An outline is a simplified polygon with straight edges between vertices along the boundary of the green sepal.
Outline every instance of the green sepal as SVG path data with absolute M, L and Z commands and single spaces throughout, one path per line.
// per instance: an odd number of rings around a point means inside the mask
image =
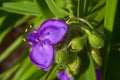
M 69 60 L 67 64 L 66 71 L 68 75 L 68 76 L 72 77 L 72 76 L 77 74 L 78 73 L 80 69 L 80 65 L 81 63 L 80 58 L 76 55 L 70 55 Z
M 96 50 L 92 49 L 91 51 L 91 55 L 95 63 L 95 65 L 96 67 L 100 67 L 102 65 L 102 61 L 99 50 Z
M 59 64 L 65 64 L 67 61 L 67 54 L 68 56 L 67 50 L 63 49 L 60 50 L 59 49 L 55 55 L 55 62 Z

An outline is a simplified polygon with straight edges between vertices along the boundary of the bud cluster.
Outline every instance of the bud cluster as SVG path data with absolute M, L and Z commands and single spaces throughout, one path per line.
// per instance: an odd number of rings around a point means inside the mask
M 67 40 L 64 44 L 66 45 L 56 52 L 55 60 L 58 65 L 62 66 L 62 69 L 61 66 L 59 70 L 66 70 L 68 76 L 71 77 L 77 74 L 80 70 L 80 66 L 83 64 L 80 62 L 85 60 L 81 60 L 81 56 L 80 56 L 82 51 L 86 50 L 88 50 L 84 52 L 89 52 L 91 56 L 94 61 L 95 65 L 96 66 L 98 67 L 102 65 L 101 57 L 100 54 L 100 50 L 104 45 L 104 41 L 100 33 L 91 26 L 86 20 L 82 19 L 75 18 L 71 18 L 68 22 L 67 20 L 68 27 L 68 31 L 66 37 L 65 35 L 65 40 Z M 81 54 L 86 54 L 84 53 L 83 53 Z

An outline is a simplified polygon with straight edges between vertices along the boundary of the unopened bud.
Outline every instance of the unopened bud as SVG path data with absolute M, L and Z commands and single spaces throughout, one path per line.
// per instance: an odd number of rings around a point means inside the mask
M 81 37 L 77 37 L 72 40 L 69 45 L 71 51 L 76 52 L 78 52 L 82 50 L 83 49 L 86 38 L 87 35 L 85 35 Z
M 98 32 L 92 31 L 84 27 L 82 27 L 82 31 L 83 29 L 88 35 L 88 39 L 91 46 L 95 48 L 99 48 L 103 47 L 104 43 L 104 41 L 102 37 L 100 37 L 102 36 L 97 33 Z
M 67 74 L 71 77 L 76 74 L 77 74 L 80 68 L 80 62 L 81 64 L 80 59 L 77 55 L 71 55 L 71 56 L 68 63 L 67 64 L 67 69 L 66 67 Z
M 102 64 L 102 62 L 100 54 L 98 50 L 93 50 L 95 49 L 91 50 L 91 55 L 97 67 L 100 67 Z
M 89 42 L 91 46 L 95 48 L 99 48 L 103 47 L 104 43 L 104 41 L 101 36 L 95 33 L 91 34 L 88 36 L 88 38 Z
M 59 50 L 56 54 L 55 59 L 56 63 L 61 64 L 68 62 L 67 61 L 67 50 L 63 49 L 61 50 Z

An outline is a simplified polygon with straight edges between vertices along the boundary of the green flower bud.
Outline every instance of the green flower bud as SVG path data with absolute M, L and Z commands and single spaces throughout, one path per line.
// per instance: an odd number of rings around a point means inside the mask
M 84 27 L 82 27 L 82 31 L 83 29 L 88 35 L 88 39 L 91 46 L 95 48 L 99 48 L 103 47 L 104 43 L 104 41 L 102 37 L 96 32 L 95 31 L 91 31 L 88 29 Z
M 56 63 L 61 64 L 68 62 L 67 61 L 67 50 L 63 49 L 58 51 L 57 52 L 55 56 L 55 59 Z
M 99 48 L 103 47 L 104 43 L 104 41 L 101 36 L 95 33 L 91 34 L 89 34 L 88 39 L 91 46 L 95 48 Z
M 74 74 L 73 73 L 69 68 L 66 68 L 67 75 L 70 77 L 73 77 Z
M 75 38 L 69 43 L 70 51 L 77 52 L 81 51 L 82 50 L 84 46 L 85 40 L 87 37 L 87 35 L 85 35 L 81 37 L 77 37 Z
M 68 75 L 72 77 L 73 75 L 77 74 L 80 68 L 80 62 L 81 64 L 80 59 L 77 55 L 71 55 L 68 63 L 67 62 L 67 66 L 66 71 Z
M 100 54 L 98 50 L 93 50 L 95 49 L 91 50 L 91 55 L 97 67 L 100 67 L 102 64 L 102 62 Z

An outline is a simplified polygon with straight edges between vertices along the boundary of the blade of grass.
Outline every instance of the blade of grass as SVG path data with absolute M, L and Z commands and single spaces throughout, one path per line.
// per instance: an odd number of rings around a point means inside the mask
M 77 17 L 79 17 L 79 12 L 80 0 L 78 0 L 77 9 Z
M 96 80 L 96 75 L 95 70 L 94 63 L 90 55 L 90 53 L 88 53 L 90 60 L 90 64 L 88 69 L 86 73 L 87 75 L 87 80 Z
M 53 13 L 52 13 L 45 2 L 45 0 L 35 0 L 35 4 L 36 3 L 38 7 L 40 12 L 41 12 L 43 18 L 48 19 L 54 17 Z
M 0 45 L 2 41 L 6 35 L 11 29 L 11 27 L 9 27 L 5 30 L 3 31 L 5 32 L 0 33 Z
M 104 18 L 105 8 L 103 6 L 103 8 L 96 11 L 90 14 L 86 17 L 87 21 L 88 19 L 92 25 L 96 27 L 102 22 Z
M 17 70 L 20 65 L 19 62 L 18 64 L 12 67 L 12 68 L 1 75 L 0 74 L 0 79 L 3 80 L 8 80 L 11 75 Z
M 46 72 L 42 69 L 38 69 L 37 67 L 37 70 L 31 74 L 28 78 L 24 79 L 21 78 L 21 80 L 40 80 L 38 79 L 43 80 L 45 79 L 40 79 L 44 77 Z M 34 67 L 34 69 L 35 69 L 35 68 Z M 31 72 L 30 71 L 30 73 L 31 73 Z
M 25 73 L 27 69 L 28 70 L 32 64 L 31 63 L 28 57 L 26 58 L 25 59 L 22 63 L 21 66 L 17 72 L 14 76 L 12 80 L 20 80 L 22 75 L 23 75 L 24 71 Z
M 78 80 L 96 80 L 96 75 L 95 70 L 94 63 L 90 55 L 90 53 L 86 54 L 88 55 L 90 61 L 88 69 L 82 74 L 80 76 Z
M 78 4 L 76 5 L 78 5 L 77 10 L 77 18 L 79 14 L 80 17 L 84 17 L 87 13 L 88 8 L 89 4 L 87 3 L 90 1 L 86 0 L 78 0 Z
M 15 71 L 19 68 L 21 64 L 26 57 L 26 54 L 25 54 L 21 56 L 16 64 L 11 67 L 10 69 L 5 72 L 1 74 L 0 75 L 0 79 L 4 80 L 8 80 L 13 74 L 14 76 Z M 25 49 L 27 50 L 23 53 L 27 53 L 28 51 L 28 49 Z
M 50 69 L 46 74 L 45 76 L 45 80 L 53 80 L 57 75 L 57 70 L 59 66 L 55 64 L 53 64 Z
M 4 22 L 1 27 L 0 34 L 0 44 L 4 38 L 9 31 L 13 28 L 12 26 L 16 27 L 24 23 L 31 18 L 29 17 L 31 16 L 24 16 L 18 20 L 13 23 L 15 24 L 8 25 L 7 23 L 7 26 Z M 2 28 L 3 27 L 5 27 L 6 25 L 6 29 Z M 2 31 L 1 32 L 1 30 L 2 30 Z
M 1 24 L 0 29 L 0 33 L 4 32 L 4 29 L 5 31 L 8 27 L 12 27 L 13 28 L 16 22 L 20 20 L 19 19 L 23 18 L 23 15 L 21 15 L 10 13 L 6 13 L 5 16 L 5 18 Z
M 63 10 L 58 8 L 55 4 L 53 0 L 45 0 L 49 8 L 53 14 L 57 17 L 64 18 L 66 16 L 71 15 L 69 13 Z
M 83 15 L 84 11 L 84 7 L 83 9 L 84 5 L 84 0 L 79 0 L 78 3 L 79 1 L 78 5 L 79 3 L 79 9 L 78 7 L 79 11 L 79 17 L 83 17 L 84 13 Z M 77 17 L 78 15 L 78 10 L 77 12 Z
M 42 16 L 40 11 L 38 7 L 35 3 L 36 2 L 28 1 L 22 1 L 18 2 L 4 2 L 2 7 L 0 7 L 0 9 L 6 11 L 19 14 L 29 15 Z
M 22 36 L 20 36 L 17 40 L 13 41 L 15 42 L 11 44 L 0 56 L 0 62 L 1 62 L 5 59 L 6 59 L 7 56 L 16 48 L 20 45 L 21 45 L 22 40 Z
M 107 69 L 109 56 L 110 47 L 110 43 L 113 29 L 114 25 L 113 27 L 115 19 L 115 17 L 116 9 L 118 0 L 106 0 L 106 7 L 105 14 L 104 25 L 106 36 L 107 38 L 105 39 L 107 39 L 105 45 L 103 57 L 102 74 L 101 72 L 101 80 L 106 80 Z
M 90 13 L 92 13 L 104 7 L 105 6 L 105 2 L 107 1 L 104 0 L 102 0 L 98 2 L 99 3 L 95 5 L 90 11 Z
M 0 15 L 0 27 L 1 27 L 2 23 L 6 17 L 6 15 L 3 15 L 3 13 L 2 13 L 3 11 L 0 11 L 1 15 Z M 4 14 L 5 14 L 5 13 Z
M 39 69 L 35 68 L 37 67 L 33 65 L 27 69 L 22 75 L 20 79 L 22 80 L 26 80 L 28 78 L 32 76 L 32 74 L 35 75 L 33 73 L 37 71 Z
M 67 0 L 67 4 L 66 8 L 67 8 L 69 12 L 71 17 L 73 17 L 73 13 L 72 6 L 72 1 L 71 0 Z

